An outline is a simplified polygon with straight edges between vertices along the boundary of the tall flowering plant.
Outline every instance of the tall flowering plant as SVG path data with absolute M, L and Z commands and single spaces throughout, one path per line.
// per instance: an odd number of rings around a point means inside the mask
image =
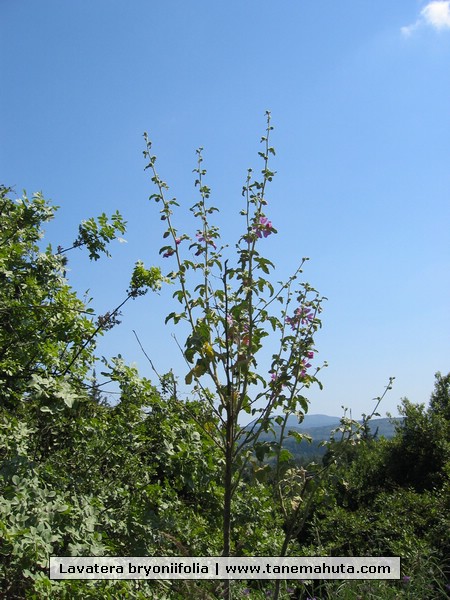
M 167 315 L 166 322 L 187 321 L 190 331 L 182 351 L 189 367 L 184 380 L 204 401 L 209 403 L 216 417 L 214 436 L 224 455 L 223 556 L 230 556 L 234 550 L 232 523 L 232 500 L 249 459 L 257 447 L 260 454 L 263 447 L 258 441 L 262 432 L 269 430 L 275 420 L 285 431 L 288 415 L 296 414 L 300 420 L 309 407 L 303 391 L 317 380 L 318 367 L 313 368 L 312 363 L 315 354 L 314 335 L 321 325 L 320 318 L 323 298 L 309 284 L 298 281 L 307 258 L 302 258 L 292 276 L 285 282 L 272 283 L 274 264 L 262 254 L 270 239 L 277 231 L 270 218 L 266 195 L 267 187 L 276 173 L 270 169 L 269 158 L 276 153 L 270 142 L 270 113 L 266 112 L 266 131 L 261 140 L 264 149 L 258 153 L 263 163 L 260 177 L 256 179 L 249 168 L 243 190 L 244 206 L 240 213 L 244 221 L 243 231 L 235 245 L 233 258 L 228 246 L 222 245 L 219 230 L 212 220 L 217 208 L 209 204 L 211 190 L 205 183 L 206 171 L 203 166 L 202 149 L 197 150 L 196 185 L 200 198 L 190 209 L 197 220 L 197 230 L 191 234 L 178 232 L 173 214 L 179 203 L 168 195 L 168 185 L 159 177 L 149 137 L 144 133 L 146 147 L 144 154 L 156 191 L 149 197 L 159 205 L 161 219 L 165 225 L 163 236 L 166 243 L 160 250 L 163 259 L 170 264 L 167 276 L 177 286 L 173 295 L 181 308 Z M 264 344 L 273 349 L 269 364 L 264 366 Z M 251 425 L 241 426 L 245 414 Z

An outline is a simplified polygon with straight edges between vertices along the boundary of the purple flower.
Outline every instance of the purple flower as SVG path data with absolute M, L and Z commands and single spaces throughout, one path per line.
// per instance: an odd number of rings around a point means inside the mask
M 294 317 L 286 317 L 285 321 L 294 331 L 298 326 L 300 324 L 305 325 L 312 322 L 314 319 L 314 314 L 313 310 L 307 307 L 300 307 L 294 310 Z
M 405 584 L 408 584 L 410 582 L 411 578 L 410 576 L 404 576 L 403 575 L 402 580 Z
M 163 255 L 164 258 L 167 258 L 171 256 L 175 253 L 175 250 L 173 248 L 169 248 Z
M 297 318 L 302 324 L 306 324 L 312 321 L 314 317 L 314 313 L 313 312 L 310 308 L 306 307 L 301 307 L 296 309 L 294 314 Z
M 216 246 L 213 240 L 207 236 L 205 236 L 200 232 L 199 231 L 196 235 L 197 238 L 199 243 L 203 243 L 211 245 L 215 250 L 216 248 Z M 197 255 L 201 253 L 201 251 L 200 249 L 197 253 Z
M 277 388 L 282 387 L 280 388 L 285 388 L 285 383 L 282 383 L 283 379 L 281 376 L 282 375 L 272 371 L 273 372 L 269 372 L 271 381 L 270 383 Z
M 267 217 L 260 217 L 258 223 L 254 226 L 253 231 L 257 236 L 258 238 L 262 238 L 262 237 L 266 238 L 275 231 L 274 230 L 271 220 L 270 222 Z

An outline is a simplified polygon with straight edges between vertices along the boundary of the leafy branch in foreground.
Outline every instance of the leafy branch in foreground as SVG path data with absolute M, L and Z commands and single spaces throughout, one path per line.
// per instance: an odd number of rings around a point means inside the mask
M 53 251 L 50 245 L 42 252 L 40 242 L 44 235 L 43 226 L 54 217 L 57 207 L 48 203 L 40 193 L 14 200 L 10 197 L 12 190 L 2 185 L 0 189 L 0 215 L 1 219 L 0 240 L 0 381 L 4 405 L 15 412 L 20 404 L 26 399 L 29 386 L 42 398 L 59 398 L 70 407 L 78 396 L 74 388 L 82 389 L 85 377 L 95 361 L 93 351 L 98 335 L 116 324 L 120 310 L 126 302 L 146 293 L 148 289 L 158 290 L 164 278 L 157 267 L 146 269 L 140 260 L 136 263 L 126 297 L 117 307 L 94 320 L 94 311 L 78 298 L 66 280 L 67 253 L 70 248 Z M 117 232 L 124 233 L 125 223 L 119 213 L 114 213 L 110 222 L 105 215 L 82 222 L 77 240 L 72 248 L 85 245 L 92 260 L 98 260 L 100 251 L 108 254 L 106 244 L 115 238 Z
M 65 249 L 59 245 L 57 254 L 63 254 L 75 248 L 85 246 L 89 252 L 89 258 L 92 260 L 98 260 L 102 251 L 107 257 L 111 256 L 106 245 L 114 239 L 124 242 L 123 238 L 117 236 L 117 233 L 125 234 L 126 228 L 126 223 L 120 213 L 116 211 L 109 220 L 105 213 L 102 213 L 97 219 L 91 218 L 83 221 L 79 226 L 79 233 L 72 246 Z

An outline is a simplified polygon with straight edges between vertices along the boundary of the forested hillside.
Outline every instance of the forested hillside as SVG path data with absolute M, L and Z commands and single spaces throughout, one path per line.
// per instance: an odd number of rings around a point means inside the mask
M 295 432 L 303 434 L 303 439 L 299 440 L 294 437 L 289 437 L 284 440 L 283 447 L 289 450 L 297 463 L 305 466 L 310 462 L 314 460 L 321 460 L 323 456 L 327 451 L 327 443 L 333 436 L 333 432 L 340 426 L 340 419 L 336 417 L 329 417 L 325 415 L 305 415 L 304 419 L 300 424 L 297 417 L 290 420 L 289 429 Z M 373 437 L 377 439 L 383 438 L 390 439 L 394 436 L 397 428 L 401 425 L 402 419 L 398 418 L 372 418 L 368 424 L 368 430 Z M 281 431 L 280 426 L 275 425 L 272 431 L 263 434 L 260 439 L 268 442 L 279 439 Z M 354 427 L 355 434 L 364 422 L 362 421 L 356 421 Z M 331 423 L 328 425 L 319 425 L 320 422 L 326 422 Z
M 448 598 L 450 578 L 450 375 L 437 374 L 429 403 L 415 405 L 404 399 L 399 409 L 402 416 L 390 440 L 377 434 L 376 412 L 358 421 L 342 415 L 320 456 L 299 462 L 297 451 L 314 430 L 295 426 L 308 411 L 307 388 L 318 383 L 319 368 L 311 367 L 323 299 L 310 285 L 297 282 L 305 261 L 283 285 L 272 282 L 273 266 L 263 253 L 265 238 L 277 232 L 268 217 L 266 188 L 272 179 L 269 117 L 263 142 L 261 179 L 255 181 L 250 171 L 244 187 L 243 231 L 232 263 L 211 220 L 213 213 L 200 150 L 196 174 L 199 199 L 192 209 L 199 226 L 192 236 L 178 232 L 174 221 L 178 204 L 167 195 L 167 185 L 159 178 L 148 138 L 145 156 L 156 191 L 154 196 L 164 227 L 161 261 L 172 261 L 168 274 L 137 261 L 121 304 L 97 316 L 70 285 L 66 275 L 72 251 L 84 251 L 92 261 L 108 251 L 108 243 L 126 228 L 119 213 L 82 222 L 70 249 L 43 238 L 43 227 L 57 212 L 40 194 L 19 197 L 7 187 L 0 190 L 0 592 L 4 599 L 148 599 L 163 600 L 252 598 L 317 599 Z M 51 581 L 48 575 L 48 556 L 401 556 L 402 580 L 191 581 L 187 580 Z M 117 325 L 122 305 L 164 285 L 171 280 L 178 307 L 167 317 L 175 322 L 183 320 L 192 328 L 183 348 L 188 369 L 179 375 L 193 391 L 189 400 L 179 399 L 177 379 L 172 372 L 149 381 L 119 356 L 101 361 L 96 355 L 96 340 Z M 277 339 L 268 374 L 260 368 L 259 349 Z M 110 405 L 101 391 L 106 381 L 118 390 L 117 402 Z M 240 426 L 242 414 L 255 418 L 251 427 Z

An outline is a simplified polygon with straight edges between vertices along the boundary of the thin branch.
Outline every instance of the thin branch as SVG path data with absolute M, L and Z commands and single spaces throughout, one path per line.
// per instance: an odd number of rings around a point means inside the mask
M 162 379 L 162 378 L 156 369 L 152 361 L 147 353 L 144 348 L 135 330 L 132 330 L 133 333 L 144 355 L 148 361 L 152 369 L 158 378 L 161 383 Z

